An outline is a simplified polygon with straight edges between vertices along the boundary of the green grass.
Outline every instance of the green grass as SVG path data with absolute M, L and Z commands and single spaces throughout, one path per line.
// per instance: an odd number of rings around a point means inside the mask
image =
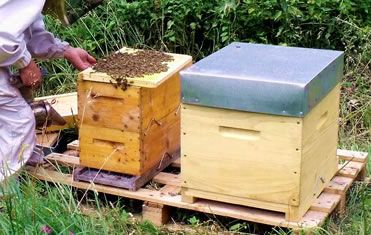
M 156 234 L 159 230 L 151 224 L 147 222 L 140 223 L 133 220 L 131 214 L 126 212 L 124 207 L 118 202 L 110 202 L 104 205 L 105 200 L 98 199 L 98 194 L 94 193 L 88 199 L 84 198 L 78 199 L 78 193 L 69 186 L 57 184 L 45 184 L 35 180 L 31 180 L 26 174 L 19 178 L 19 184 L 13 176 L 7 183 L 7 185 L 0 188 L 3 193 L 3 197 L 0 203 L 0 234 L 43 234 L 41 229 L 48 227 L 56 234 L 130 234 L 133 230 L 138 234 Z M 84 214 L 81 206 L 81 202 L 95 208 L 96 213 Z
M 266 1 L 260 5 L 255 1 L 239 1 L 249 3 L 249 11 L 256 10 L 240 18 L 236 1 L 218 1 L 221 5 L 210 7 L 211 1 L 196 1 L 184 0 L 184 7 L 177 1 L 132 1 L 111 0 L 67 29 L 47 16 L 46 20 L 49 29 L 73 45 L 85 48 L 99 58 L 124 46 L 152 48 L 190 54 L 198 59 L 203 57 L 234 40 L 238 40 L 268 43 L 340 49 L 346 51 L 345 69 L 342 87 L 339 140 L 339 147 L 349 149 L 371 152 L 370 142 L 371 114 L 371 55 L 371 44 L 367 41 L 371 36 L 371 30 L 367 20 L 354 19 L 352 15 L 357 15 L 349 7 L 349 16 L 345 15 L 349 1 L 343 1 L 341 5 L 327 0 L 322 3 L 340 5 L 342 14 L 327 16 L 328 9 L 324 6 L 315 9 L 308 22 L 300 21 L 306 19 L 294 16 L 302 7 L 278 14 L 272 11 L 282 11 L 277 6 L 265 9 L 265 4 L 276 4 L 278 1 Z M 0 203 L 0 234 L 41 234 L 42 226 L 48 226 L 57 234 L 69 234 L 70 231 L 77 234 L 169 234 L 170 230 L 155 227 L 149 223 L 142 223 L 134 220 L 129 212 L 130 208 L 119 200 L 110 200 L 101 195 L 89 193 L 87 198 L 82 198 L 79 192 L 67 186 L 61 185 L 46 184 L 22 175 L 20 186 L 12 179 L 6 188 L 8 192 Z M 343 218 L 332 218 L 316 233 L 321 234 L 370 234 L 371 202 L 371 189 L 358 182 L 349 193 L 347 211 Z M 173 214 L 177 223 L 186 225 L 183 231 L 173 232 L 179 234 L 207 234 L 225 231 L 276 234 L 289 234 L 288 230 L 268 227 L 247 222 L 180 210 Z M 76 91 L 76 72 L 64 61 L 58 60 L 39 63 L 50 72 L 38 94 L 40 96 Z M 80 202 L 93 208 L 94 212 L 87 215 L 80 206 Z M 318 17 L 322 23 L 314 22 Z M 367 166 L 371 170 L 371 159 Z M 300 4 L 304 1 L 292 1 Z M 277 20 L 268 21 L 277 16 Z M 241 32 L 246 28 L 248 32 Z M 210 17 L 205 20 L 205 15 Z

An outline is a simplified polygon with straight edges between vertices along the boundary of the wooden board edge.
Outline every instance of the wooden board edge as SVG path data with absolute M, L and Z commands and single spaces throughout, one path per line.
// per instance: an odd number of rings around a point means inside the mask
M 56 95 L 47 96 L 37 97 L 36 96 L 35 101 L 44 100 L 48 100 L 60 98 L 73 96 L 77 96 L 77 92 L 70 92 L 72 93 L 67 93 Z
M 367 162 L 368 158 L 368 154 L 367 152 L 355 151 L 348 150 L 342 149 L 337 149 L 337 157 L 338 155 L 339 159 L 349 161 L 364 162 L 362 163 Z

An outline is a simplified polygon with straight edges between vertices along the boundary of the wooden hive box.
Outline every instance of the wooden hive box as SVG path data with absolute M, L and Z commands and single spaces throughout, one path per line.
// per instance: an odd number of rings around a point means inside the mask
M 79 129 L 80 151 L 80 162 L 83 166 L 115 172 L 133 175 L 141 175 L 151 169 L 157 167 L 163 157 L 167 154 L 171 155 L 179 151 L 180 139 L 180 84 L 179 71 L 192 63 L 192 57 L 184 55 L 172 54 L 174 60 L 168 63 L 169 71 L 136 78 L 127 78 L 130 85 L 126 90 L 114 87 L 116 80 L 104 73 L 98 73 L 91 69 L 87 70 L 79 74 L 78 89 Z M 137 50 L 122 48 L 122 52 L 132 53 Z
M 271 210 L 285 213 L 287 220 L 298 221 L 306 212 L 315 198 L 319 195 L 337 171 L 338 161 L 336 155 L 338 136 L 339 95 L 340 91 L 339 81 L 342 75 L 343 63 L 343 53 L 336 51 L 296 48 L 240 43 L 233 43 L 181 72 L 182 88 L 181 152 L 182 160 L 182 196 L 184 201 L 192 202 L 199 198 L 203 198 Z

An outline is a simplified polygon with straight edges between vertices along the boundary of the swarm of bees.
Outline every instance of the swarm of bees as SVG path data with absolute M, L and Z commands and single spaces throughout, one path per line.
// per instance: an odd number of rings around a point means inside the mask
M 112 77 L 115 79 L 116 83 L 115 83 L 110 80 L 110 84 L 112 84 L 116 89 L 119 88 L 123 90 L 124 91 L 125 91 L 135 82 L 131 81 L 129 82 L 126 78 L 120 77 Z
M 109 82 L 116 88 L 120 88 L 124 91 L 135 82 L 131 81 L 129 83 L 130 78 L 135 78 L 144 77 L 144 76 L 158 73 L 165 72 L 169 69 L 167 63 L 174 60 L 173 56 L 161 52 L 150 50 L 141 50 L 134 53 L 122 52 L 118 52 L 111 54 L 106 57 L 99 60 L 93 69 L 99 72 L 105 73 L 112 77 L 112 81 Z

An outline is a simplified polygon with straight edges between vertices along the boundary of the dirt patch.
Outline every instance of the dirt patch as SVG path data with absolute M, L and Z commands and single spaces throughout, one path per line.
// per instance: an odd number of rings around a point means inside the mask
M 122 83 L 127 84 L 126 78 L 141 77 L 153 74 L 162 72 L 166 72 L 168 68 L 167 64 L 162 62 L 168 62 L 173 60 L 173 57 L 164 53 L 156 51 L 150 50 L 144 50 L 133 53 L 118 53 L 112 54 L 102 59 L 98 60 L 97 64 L 93 68 L 97 71 L 106 73 Z

